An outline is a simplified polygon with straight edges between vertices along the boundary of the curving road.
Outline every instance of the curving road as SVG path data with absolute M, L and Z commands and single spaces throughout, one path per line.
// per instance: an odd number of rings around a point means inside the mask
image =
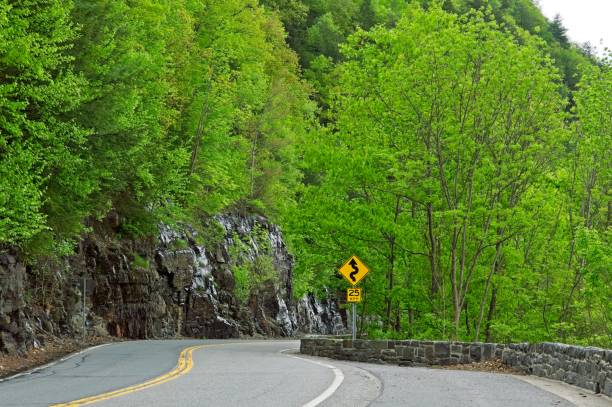
M 410 368 L 336 361 L 302 356 L 297 353 L 299 341 L 255 341 L 166 340 L 115 343 L 94 348 L 38 371 L 0 382 L 0 406 L 44 406 L 73 407 L 85 405 L 127 407 L 132 406 L 252 406 L 270 407 L 279 406 L 357 406 L 474 407 L 538 407 L 547 406 L 566 407 L 577 406 L 563 398 L 510 375 L 422 368 Z M 598 400 L 606 406 L 610 400 Z

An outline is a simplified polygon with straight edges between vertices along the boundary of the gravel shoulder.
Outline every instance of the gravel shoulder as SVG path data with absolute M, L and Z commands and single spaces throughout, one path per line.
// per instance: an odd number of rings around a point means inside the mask
M 49 337 L 45 338 L 44 345 L 38 348 L 31 349 L 26 355 L 5 355 L 0 352 L 0 380 L 10 377 L 17 374 L 31 370 L 58 360 L 64 357 L 83 350 L 90 347 L 112 342 L 116 342 L 120 341 L 117 337 L 88 337 L 85 341 L 73 338 Z

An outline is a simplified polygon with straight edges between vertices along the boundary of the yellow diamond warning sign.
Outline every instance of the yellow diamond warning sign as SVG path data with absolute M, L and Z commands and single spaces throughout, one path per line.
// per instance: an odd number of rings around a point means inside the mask
M 347 302 L 352 303 L 357 303 L 361 302 L 362 294 L 362 289 L 360 288 L 353 287 L 347 289 Z
M 350 284 L 355 285 L 366 276 L 369 270 L 361 260 L 355 256 L 352 256 L 339 270 L 340 273 Z

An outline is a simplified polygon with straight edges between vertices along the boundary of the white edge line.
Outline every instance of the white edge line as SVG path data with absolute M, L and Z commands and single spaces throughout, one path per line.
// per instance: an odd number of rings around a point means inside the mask
M 325 391 L 315 398 L 303 405 L 302 407 L 316 407 L 328 398 L 333 395 L 342 383 L 344 379 L 344 375 L 341 370 L 334 366 L 316 361 L 296 356 L 291 355 L 287 355 L 287 356 L 304 361 L 322 366 L 331 369 L 334 373 L 335 377 L 332 383 Z M 289 349 L 281 350 L 280 353 L 284 353 L 291 350 L 296 350 L 295 348 Z
M 36 367 L 26 371 L 4 378 L 0 379 L 0 383 L 19 378 L 20 377 L 32 374 L 55 365 L 82 354 L 111 344 L 112 343 L 104 343 L 106 344 L 97 345 L 72 353 L 61 358 L 41 366 Z

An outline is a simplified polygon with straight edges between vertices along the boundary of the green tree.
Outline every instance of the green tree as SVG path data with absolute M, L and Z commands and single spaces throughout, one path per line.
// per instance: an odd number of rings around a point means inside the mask
M 561 17 L 558 13 L 554 18 L 552 22 L 550 22 L 549 29 L 554 38 L 563 46 L 567 46 L 569 44 L 569 40 L 567 36 L 567 29 L 563 26 L 563 22 Z
M 277 17 L 273 14 L 244 0 L 223 3 L 211 2 L 205 7 L 191 6 L 197 27 L 191 59 L 191 91 L 181 123 L 180 132 L 186 137 L 191 153 L 189 171 L 194 192 L 191 205 L 211 214 L 238 204 L 274 214 L 291 201 L 291 188 L 300 179 L 293 163 L 296 157 L 295 144 L 303 135 L 314 109 L 308 100 L 308 87 L 299 79 L 297 58 L 285 43 L 285 32 Z
M 609 266 L 612 258 L 611 242 L 612 182 L 612 163 L 608 153 L 612 148 L 612 68 L 609 55 L 602 62 L 601 66 L 585 66 L 583 76 L 576 94 L 576 115 L 578 120 L 575 124 L 570 149 L 568 170 L 568 216 L 569 252 L 567 267 L 571 273 L 563 290 L 564 301 L 560 319 L 561 323 L 570 324 L 570 332 L 563 332 L 564 335 L 575 335 L 606 336 L 609 342 L 612 338 L 612 308 L 608 300 L 612 274 Z
M 103 214 L 113 206 L 123 214 L 129 214 L 147 205 L 159 206 L 185 186 L 184 171 L 187 154 L 169 130 L 176 122 L 180 106 L 176 102 L 176 83 L 172 80 L 176 72 L 173 63 L 178 49 L 173 49 L 174 41 L 181 43 L 190 35 L 190 23 L 173 2 L 129 2 L 122 0 L 100 3 L 78 2 L 73 13 L 76 23 L 80 25 L 81 32 L 74 49 L 76 70 L 86 77 L 90 84 L 86 94 L 87 100 L 75 117 L 81 125 L 92 130 L 88 143 L 90 172 L 96 175 L 98 182 L 97 192 L 93 199 L 96 211 Z
M 438 319 L 436 335 L 471 336 L 478 338 L 484 332 L 492 293 L 498 293 L 498 277 L 514 273 L 506 246 L 529 229 L 532 193 L 540 179 L 551 171 L 559 142 L 564 136 L 562 114 L 563 101 L 557 91 L 559 77 L 537 40 L 523 31 L 518 39 L 479 12 L 460 18 L 433 6 L 428 12 L 412 7 L 393 29 L 380 28 L 352 35 L 344 51 L 345 62 L 339 66 L 341 75 L 334 136 L 330 142 L 322 144 L 328 164 L 317 171 L 320 179 L 309 189 L 315 197 L 299 202 L 306 208 L 304 217 L 314 223 L 310 228 L 331 240 L 326 247 L 360 248 L 362 257 L 384 276 L 370 295 L 384 298 L 382 309 L 374 307 L 370 312 L 382 314 L 384 327 L 400 326 L 399 320 L 416 312 L 424 320 L 429 313 Z M 322 238 L 310 235 L 301 240 L 313 242 L 315 254 Z M 463 330 L 460 324 L 464 311 L 471 321 Z M 419 310 L 415 310 L 410 296 L 419 296 Z M 428 268 L 429 277 L 425 280 L 421 270 Z M 465 312 L 469 302 L 475 308 Z M 327 222 L 326 212 L 334 219 Z
M 16 2 L 1 1 L 0 9 L 0 244 L 22 244 L 42 232 L 54 227 L 56 232 L 65 231 L 69 237 L 80 230 L 79 223 L 84 214 L 81 202 L 93 189 L 82 158 L 83 146 L 87 133 L 68 117 L 80 105 L 85 81 L 70 69 L 71 58 L 67 52 L 76 36 L 76 31 L 70 17 L 72 3 L 58 1 L 44 2 L 32 1 Z

